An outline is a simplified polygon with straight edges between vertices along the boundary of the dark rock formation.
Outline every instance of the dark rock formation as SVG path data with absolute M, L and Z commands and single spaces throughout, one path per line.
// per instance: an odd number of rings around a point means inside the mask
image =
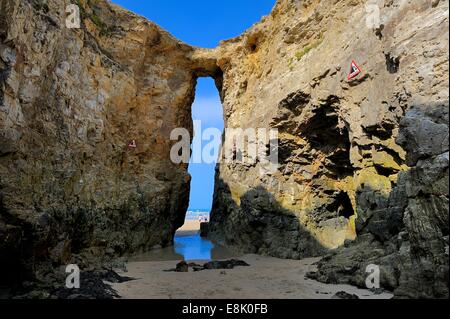
M 207 237 L 209 232 L 209 222 L 202 222 L 200 225 L 200 236 L 203 237 Z
M 347 293 L 348 292 L 341 291 L 337 293 L 331 298 L 334 299 L 351 299 L 351 300 L 355 299 L 359 299 L 360 298 L 356 295 Z
M 249 267 L 250 265 L 246 263 L 247 262 L 241 260 L 231 259 L 232 260 L 220 261 L 212 261 L 205 264 L 204 264 L 203 268 L 207 270 L 216 269 L 232 269 L 236 267 Z
M 111 299 L 120 298 L 116 291 L 111 287 L 110 283 L 121 283 L 133 280 L 135 278 L 123 277 L 109 269 L 101 269 L 99 270 L 91 270 L 82 272 L 80 279 L 80 288 L 78 289 L 59 288 L 61 283 L 65 281 L 65 277 L 62 275 L 52 278 L 53 280 L 40 283 L 30 283 L 30 286 L 25 285 L 26 288 L 22 290 L 28 290 L 28 292 L 24 291 L 19 291 L 15 292 L 15 299 Z
M 166 272 L 189 272 L 189 268 L 192 268 L 196 272 L 206 270 L 212 270 L 233 269 L 236 267 L 249 267 L 250 265 L 244 261 L 240 260 L 232 259 L 231 260 L 217 261 L 212 261 L 208 262 L 203 265 L 201 265 L 194 263 L 187 263 L 183 261 L 177 264 L 176 268 L 168 270 Z
M 408 171 L 401 172 L 398 184 L 392 191 L 389 197 L 378 199 L 382 209 L 367 209 L 358 238 L 354 244 L 336 251 L 319 263 L 319 271 L 309 277 L 329 283 L 350 283 L 364 288 L 367 275 L 364 271 L 369 263 L 380 266 L 382 287 L 393 290 L 397 297 L 422 298 L 448 298 L 449 258 L 448 252 L 449 222 L 449 158 L 448 135 L 449 116 L 448 103 L 438 104 L 412 107 L 401 121 L 398 142 L 407 152 Z
M 189 266 L 185 261 L 181 261 L 183 262 L 178 263 L 175 270 L 177 272 L 188 272 L 189 270 Z

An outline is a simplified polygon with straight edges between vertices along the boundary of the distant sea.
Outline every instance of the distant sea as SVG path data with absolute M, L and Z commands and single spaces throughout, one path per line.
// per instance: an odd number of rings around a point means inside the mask
M 186 216 L 186 220 L 198 220 L 198 218 L 200 215 L 205 217 L 209 217 L 210 215 L 210 210 L 208 209 L 190 209 L 189 211 L 188 209 Z

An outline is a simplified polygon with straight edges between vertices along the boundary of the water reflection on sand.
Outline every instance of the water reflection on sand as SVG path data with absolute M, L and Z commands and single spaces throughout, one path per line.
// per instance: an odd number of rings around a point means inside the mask
M 183 260 L 188 261 L 205 261 L 226 259 L 230 258 L 237 257 L 237 254 L 224 247 L 219 246 L 207 239 L 200 237 L 199 233 L 185 233 L 181 232 L 175 236 L 174 242 L 174 246 L 160 249 L 155 249 L 146 253 L 131 257 L 129 261 L 141 262 L 146 261 L 179 261 Z

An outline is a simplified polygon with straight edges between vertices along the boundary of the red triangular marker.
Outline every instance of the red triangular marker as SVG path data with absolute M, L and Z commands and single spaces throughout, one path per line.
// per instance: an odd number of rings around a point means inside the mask
M 361 70 L 357 65 L 355 61 L 352 61 L 351 65 L 350 74 L 348 76 L 348 80 L 350 80 L 354 78 L 361 73 Z
M 128 147 L 131 148 L 137 148 L 137 145 L 135 140 L 133 140 L 129 143 Z

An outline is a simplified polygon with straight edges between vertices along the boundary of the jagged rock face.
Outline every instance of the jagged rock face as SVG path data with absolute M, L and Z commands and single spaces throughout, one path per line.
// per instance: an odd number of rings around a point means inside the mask
M 448 163 L 448 102 L 412 107 L 401 121 L 398 141 L 407 151 L 408 170 L 400 174 L 397 184 L 387 199 L 380 200 L 382 208 L 368 210 L 372 217 L 361 231 L 357 240 L 354 244 L 336 251 L 322 260 L 319 265 L 319 271 L 311 276 L 313 278 L 332 283 L 349 283 L 364 287 L 367 274 L 365 270 L 368 264 L 379 265 L 381 272 L 381 283 L 383 287 L 395 291 L 396 297 L 425 298 L 448 297 L 448 275 L 449 271 L 448 240 L 449 227 L 448 198 L 449 181 Z
M 192 130 L 191 110 L 197 74 L 205 71 L 195 66 L 189 57 L 193 50 L 153 24 L 104 1 L 81 1 L 82 29 L 67 29 L 65 23 L 66 17 L 64 1 L 2 0 L 0 4 L 0 176 L 0 264 L 12 270 L 20 260 L 32 267 L 40 261 L 50 261 L 56 264 L 69 262 L 72 254 L 78 254 L 88 247 L 94 247 L 97 255 L 105 251 L 116 254 L 129 253 L 171 243 L 175 230 L 182 225 L 188 204 L 190 177 L 187 172 L 187 165 L 175 165 L 170 161 L 171 131 L 178 126 Z M 127 147 L 133 139 L 137 148 Z
M 381 266 L 382 286 L 396 291 L 396 295 L 414 297 L 448 296 L 448 110 L 448 1 L 378 1 L 381 17 L 381 27 L 373 29 L 366 25 L 366 1 L 334 1 L 332 5 L 326 2 L 280 0 L 270 15 L 240 37 L 223 43 L 218 50 L 218 63 L 224 73 L 222 94 L 226 126 L 248 128 L 270 127 L 279 129 L 279 172 L 269 175 L 260 175 L 259 164 L 221 163 L 218 169 L 210 235 L 215 240 L 247 251 L 289 258 L 312 256 L 341 247 L 346 242 L 348 247 L 324 260 L 315 278 L 325 281 L 352 283 L 365 287 L 366 266 L 372 263 Z M 355 78 L 348 80 L 352 60 L 363 71 Z M 357 244 L 349 245 L 357 237 Z

